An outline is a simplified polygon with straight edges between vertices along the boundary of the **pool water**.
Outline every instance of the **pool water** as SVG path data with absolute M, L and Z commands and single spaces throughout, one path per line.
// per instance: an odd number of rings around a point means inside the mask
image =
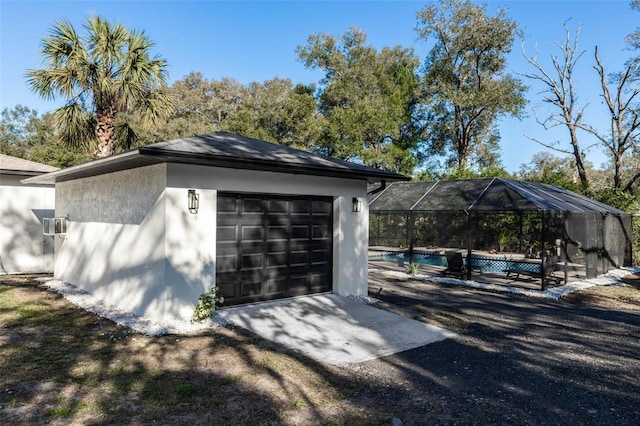
M 517 269 L 529 271 L 533 273 L 540 273 L 540 264 L 536 263 L 509 260 L 505 255 L 503 258 L 471 255 L 471 268 L 480 268 L 484 272 L 500 272 L 510 269 Z M 447 267 L 447 263 L 446 256 L 437 252 L 414 252 L 414 257 L 413 261 L 418 264 Z M 408 252 L 385 252 L 379 257 L 384 260 L 409 262 L 409 256 Z M 466 265 L 467 263 L 467 255 L 462 255 Z

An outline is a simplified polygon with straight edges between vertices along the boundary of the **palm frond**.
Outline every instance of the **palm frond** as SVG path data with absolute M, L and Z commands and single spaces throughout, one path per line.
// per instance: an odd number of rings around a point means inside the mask
M 153 90 L 155 91 L 149 91 L 145 97 L 139 100 L 138 110 L 139 109 L 142 117 L 144 126 L 148 126 L 152 124 L 156 124 L 159 120 L 167 117 L 174 111 L 176 100 L 174 96 L 168 92 Z
M 53 114 L 56 125 L 58 127 L 61 142 L 67 145 L 75 147 L 88 148 L 95 144 L 95 135 L 94 131 L 96 124 L 95 116 L 84 109 L 80 103 L 69 103 L 64 106 L 54 111 Z
M 124 122 L 117 124 L 115 130 L 118 148 L 122 150 L 128 150 L 137 145 L 138 139 L 138 135 L 128 122 Z
M 43 39 L 41 52 L 44 58 L 44 68 L 39 70 L 28 70 L 26 74 L 27 82 L 33 91 L 48 100 L 54 99 L 58 95 L 68 98 L 77 98 L 87 87 L 86 75 L 87 77 L 88 57 L 83 43 L 71 25 L 66 21 L 58 21 L 50 32 L 50 37 Z
M 45 60 L 48 68 L 57 68 L 66 67 L 71 62 L 86 59 L 86 53 L 82 41 L 71 24 L 67 21 L 58 20 L 54 27 L 50 30 L 49 37 L 43 40 L 41 52 Z

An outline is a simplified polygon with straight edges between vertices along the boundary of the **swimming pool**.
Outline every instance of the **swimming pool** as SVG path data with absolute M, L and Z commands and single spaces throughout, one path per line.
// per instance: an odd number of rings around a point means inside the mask
M 478 268 L 484 272 L 501 272 L 511 269 L 523 270 L 538 274 L 541 269 L 540 263 L 521 261 L 508 259 L 507 256 L 481 256 L 472 254 L 471 259 L 471 268 Z M 446 256 L 440 252 L 414 252 L 414 256 L 413 261 L 418 264 L 447 267 L 447 263 Z M 409 252 L 391 252 L 389 251 L 375 257 L 371 257 L 371 260 L 378 260 L 400 261 L 409 262 Z M 467 255 L 463 254 L 465 265 L 467 265 Z

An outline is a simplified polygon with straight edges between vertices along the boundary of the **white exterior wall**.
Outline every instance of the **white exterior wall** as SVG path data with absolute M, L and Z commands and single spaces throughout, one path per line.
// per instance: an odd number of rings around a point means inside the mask
M 43 235 L 42 221 L 43 217 L 54 217 L 55 191 L 54 186 L 24 185 L 19 181 L 30 176 L 9 175 L 1 174 L 0 179 L 0 273 L 28 273 L 53 272 L 53 237 Z
M 56 237 L 55 277 L 73 284 L 122 309 L 158 321 L 171 318 L 190 319 L 200 294 L 215 285 L 217 191 L 329 196 L 334 198 L 333 292 L 343 295 L 367 295 L 368 212 L 366 204 L 366 183 L 362 181 L 176 164 L 161 164 L 64 182 L 56 183 L 56 216 L 68 216 L 67 238 Z M 194 215 L 187 210 L 187 189 L 195 189 L 199 195 L 199 211 Z M 356 214 L 351 211 L 352 196 L 362 199 L 362 211 Z
M 171 307 L 162 303 L 170 291 L 165 284 L 165 205 L 166 165 L 157 165 L 64 182 L 56 183 L 56 216 L 68 216 L 67 237 L 56 236 L 56 248 L 55 277 L 75 285 L 124 310 L 160 320 L 165 316 L 174 316 L 181 312 L 180 296 L 176 295 L 176 304 Z
M 199 197 L 199 209 L 197 214 L 193 214 L 188 211 L 188 188 L 167 187 L 165 192 L 166 196 L 165 212 L 166 218 L 164 247 L 165 257 L 165 271 L 164 282 L 167 287 L 167 291 L 162 300 L 167 306 L 161 310 L 167 311 L 176 308 L 176 297 L 179 298 L 180 312 L 176 311 L 178 317 L 188 319 L 193 315 L 199 296 L 210 288 L 215 286 L 216 232 L 216 223 L 215 219 L 217 207 L 215 191 L 198 189 Z M 156 307 L 151 305 L 152 311 L 156 311 Z

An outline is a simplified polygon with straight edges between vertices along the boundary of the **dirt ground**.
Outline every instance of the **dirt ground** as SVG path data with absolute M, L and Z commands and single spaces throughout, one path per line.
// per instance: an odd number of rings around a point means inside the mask
M 570 295 L 559 302 L 393 278 L 370 274 L 370 288 L 380 300 L 379 307 L 457 332 L 457 337 L 387 357 L 340 368 L 320 363 L 232 327 L 219 328 L 188 336 L 145 337 L 75 307 L 56 294 L 44 290 L 31 276 L 0 277 L 0 424 L 146 424 L 372 425 L 385 424 L 423 425 L 486 424 L 542 425 L 551 424 L 640 425 L 640 276 L 628 276 L 629 287 L 598 287 Z

